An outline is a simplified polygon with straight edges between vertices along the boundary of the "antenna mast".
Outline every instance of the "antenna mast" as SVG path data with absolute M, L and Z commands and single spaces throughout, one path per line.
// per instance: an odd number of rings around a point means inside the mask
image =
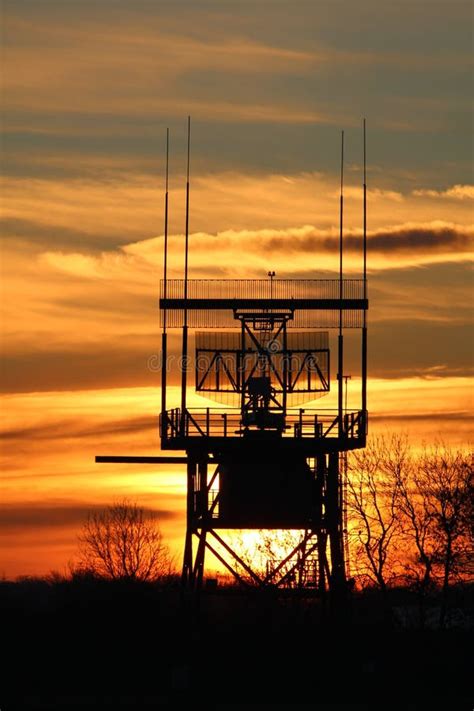
M 169 128 L 167 128 L 166 135 L 166 157 L 165 180 L 165 200 L 164 223 L 164 258 L 163 291 L 163 296 L 166 301 L 167 297 L 167 263 L 168 241 L 168 196 L 169 174 Z M 166 410 L 166 392 L 167 348 L 167 311 L 166 307 L 163 311 L 162 351 L 161 378 L 161 411 L 163 414 Z
M 364 300 L 367 300 L 367 189 L 366 166 L 366 120 L 364 117 L 363 122 L 363 292 Z M 362 342 L 362 365 L 362 411 L 367 412 L 367 314 L 364 308 L 363 313 Z
M 191 119 L 188 115 L 187 134 L 187 169 L 186 192 L 185 240 L 184 286 L 183 332 L 182 337 L 182 367 L 181 400 L 181 407 L 182 425 L 184 426 L 185 419 L 186 401 L 187 371 L 188 363 L 187 364 L 188 342 L 188 310 L 187 306 L 188 294 L 188 262 L 189 240 L 189 203 L 190 181 L 190 131 Z
M 344 180 L 344 130 L 341 133 L 341 154 L 340 177 L 340 206 L 339 253 L 339 325 L 338 348 L 338 412 L 339 436 L 342 436 L 343 428 L 343 220 L 344 198 L 343 194 Z

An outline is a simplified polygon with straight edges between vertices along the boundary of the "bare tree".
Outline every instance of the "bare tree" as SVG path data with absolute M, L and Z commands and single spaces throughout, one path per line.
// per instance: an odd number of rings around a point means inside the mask
M 356 568 L 362 578 L 366 578 L 385 592 L 388 580 L 398 578 L 399 571 L 404 573 L 403 577 L 418 591 L 420 620 L 423 626 L 426 594 L 439 583 L 441 590 L 440 624 L 444 626 L 450 582 L 456 577 L 466 579 L 472 571 L 473 549 L 473 487 L 472 456 L 439 444 L 426 450 L 416 458 L 411 455 L 406 438 L 394 435 L 373 440 L 365 452 L 353 456 L 348 484 L 348 502 L 351 518 L 350 533 L 356 555 Z
M 366 450 L 354 453 L 350 460 L 350 474 L 347 484 L 347 499 L 349 514 L 349 534 L 354 568 L 359 579 L 377 585 L 384 594 L 390 582 L 403 576 L 419 593 L 420 620 L 423 625 L 426 593 L 439 585 L 441 596 L 439 623 L 444 626 L 446 618 L 449 590 L 453 580 L 471 580 L 474 573 L 474 503 L 473 456 L 461 450 L 453 450 L 442 444 L 435 445 L 416 457 L 411 454 L 406 437 L 395 434 L 389 437 L 380 437 L 372 440 Z
M 432 566 L 436 566 L 442 590 L 439 624 L 444 627 L 446 617 L 449 587 L 452 580 L 457 574 L 466 575 L 466 561 L 472 558 L 472 523 L 473 457 L 460 450 L 455 451 L 444 445 L 438 444 L 423 453 L 419 461 L 414 479 L 418 496 L 422 502 L 422 511 L 421 520 L 426 520 L 429 527 L 427 538 L 430 542 Z
M 434 520 L 429 491 L 423 486 L 418 474 L 419 461 L 412 460 L 409 466 L 397 473 L 398 497 L 398 506 L 402 527 L 404 548 L 402 566 L 404 570 L 405 583 L 409 584 L 418 594 L 419 620 L 422 627 L 425 623 L 425 606 L 427 594 L 432 590 L 435 584 L 435 568 L 438 542 L 434 529 Z
M 397 574 L 398 564 L 397 557 L 401 534 L 400 519 L 398 509 L 399 479 L 409 463 L 409 451 L 406 437 L 394 435 L 388 437 L 382 436 L 372 439 L 367 448 L 353 453 L 349 461 L 349 473 L 347 485 L 347 501 L 349 517 L 349 537 L 353 554 L 353 563 L 356 576 L 361 580 L 377 586 L 385 594 L 389 584 Z
M 157 520 L 149 513 L 135 503 L 124 500 L 108 507 L 100 512 L 90 514 L 78 538 L 80 555 L 79 562 L 80 569 L 111 579 L 151 581 L 171 573 L 172 561 L 168 548 L 164 543 Z

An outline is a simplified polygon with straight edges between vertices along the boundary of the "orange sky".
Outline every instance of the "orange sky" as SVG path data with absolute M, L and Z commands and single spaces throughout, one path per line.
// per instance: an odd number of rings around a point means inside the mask
M 407 431 L 415 442 L 440 436 L 451 443 L 469 444 L 472 406 L 472 259 L 474 190 L 470 157 L 470 66 L 469 4 L 459 0 L 429 4 L 417 0 L 381 6 L 376 0 L 304 3 L 299 13 L 285 0 L 266 13 L 266 3 L 179 2 L 173 3 L 74 1 L 66 4 L 48 0 L 3 2 L 3 75 L 2 294 L 2 472 L 0 573 L 10 576 L 62 570 L 75 555 L 75 536 L 89 509 L 126 495 L 159 512 L 163 529 L 175 552 L 182 547 L 184 512 L 183 474 L 175 469 L 94 465 L 94 454 L 158 454 L 159 375 L 148 366 L 159 347 L 157 300 L 162 257 L 164 140 L 167 126 L 171 127 L 170 276 L 181 276 L 183 259 L 185 116 L 192 114 L 190 277 L 263 277 L 270 268 L 280 277 L 314 278 L 332 276 L 337 268 L 339 130 L 346 130 L 346 269 L 349 275 L 360 275 L 361 183 L 361 115 L 368 119 L 369 179 L 370 410 L 372 431 L 387 428 Z

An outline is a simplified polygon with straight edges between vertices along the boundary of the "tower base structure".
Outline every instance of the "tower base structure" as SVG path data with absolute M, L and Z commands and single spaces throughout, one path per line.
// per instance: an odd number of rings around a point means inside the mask
M 288 441 L 276 434 L 272 437 L 265 433 L 264 441 L 257 436 L 216 448 L 196 447 L 187 449 L 187 522 L 182 577 L 183 587 L 199 593 L 203 585 L 206 557 L 209 552 L 237 582 L 245 587 L 268 588 L 296 588 L 321 594 L 344 589 L 346 584 L 342 506 L 342 485 L 338 451 L 326 452 L 316 451 L 310 444 Z M 262 530 L 297 532 L 294 547 L 279 560 L 268 561 L 265 571 L 256 570 L 251 561 L 239 551 L 235 531 Z

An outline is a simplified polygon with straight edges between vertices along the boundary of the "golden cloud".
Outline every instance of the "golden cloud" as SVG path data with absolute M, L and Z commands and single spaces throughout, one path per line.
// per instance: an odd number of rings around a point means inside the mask
M 163 223 L 162 179 L 150 174 L 140 175 L 107 171 L 102 177 L 58 179 L 25 179 L 12 177 L 4 179 L 2 189 L 4 218 L 10 221 L 3 231 L 5 236 L 28 238 L 28 230 L 33 244 L 40 238 L 44 245 L 50 232 L 50 243 L 94 247 L 114 246 L 160 234 Z M 191 176 L 191 228 L 194 233 L 215 233 L 229 231 L 284 229 L 297 225 L 313 225 L 320 230 L 337 229 L 339 209 L 337 181 L 334 177 L 319 173 L 275 174 L 247 174 L 236 172 L 219 172 Z M 370 230 L 384 229 L 393 224 L 444 222 L 468 226 L 472 221 L 472 210 L 468 200 L 440 200 L 433 204 L 433 197 L 420 188 L 415 196 L 384 187 L 378 175 L 368 192 L 368 215 Z M 172 175 L 170 189 L 170 233 L 179 234 L 184 226 L 184 180 L 182 175 Z M 351 232 L 362 225 L 362 193 L 352 174 L 345 191 L 345 226 Z M 444 192 L 458 194 L 459 186 L 447 187 Z M 465 194 L 473 187 L 463 186 Z
M 474 199 L 474 185 L 465 185 L 457 184 L 445 190 L 419 189 L 413 191 L 413 195 L 421 197 L 457 199 L 463 200 L 466 199 Z

